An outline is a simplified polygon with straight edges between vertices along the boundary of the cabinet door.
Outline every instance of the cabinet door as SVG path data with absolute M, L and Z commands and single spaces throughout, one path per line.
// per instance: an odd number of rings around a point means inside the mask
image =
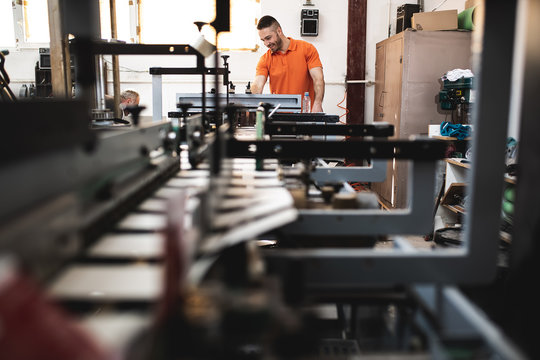
M 386 42 L 377 45 L 376 52 L 375 77 L 375 88 L 374 111 L 374 122 L 386 122 L 384 108 L 386 98 L 385 85 L 386 55 Z M 389 160 L 387 167 L 387 178 L 382 182 L 372 183 L 371 189 L 378 194 L 380 200 L 385 206 L 389 207 L 391 204 L 391 190 L 392 184 L 391 179 L 392 169 L 391 163 Z M 390 183 L 388 180 L 390 177 Z
M 385 121 L 395 126 L 396 138 L 400 132 L 400 117 L 402 80 L 403 38 L 399 37 L 387 43 L 385 57 L 384 100 L 383 112 Z
M 386 121 L 394 125 L 395 129 L 395 136 L 392 138 L 400 138 L 401 126 L 402 82 L 403 56 L 403 36 L 392 41 L 388 45 L 386 55 L 385 88 L 387 101 L 385 103 L 385 109 L 384 109 Z M 388 174 L 392 174 L 387 176 L 388 188 L 391 197 L 389 199 L 392 207 L 402 208 L 406 205 L 399 200 L 403 189 L 398 189 L 399 177 L 398 167 L 402 161 L 388 161 Z
M 388 40 L 382 43 L 377 47 L 376 58 L 376 65 L 375 112 L 374 110 L 375 117 L 374 121 L 383 121 L 393 125 L 395 129 L 395 135 L 391 138 L 397 138 L 399 133 L 399 128 L 401 101 L 402 51 L 403 47 L 403 38 L 400 36 Z M 390 159 L 387 164 L 387 176 L 384 182 L 372 183 L 372 190 L 378 194 L 381 201 L 386 207 L 393 207 L 395 202 L 395 180 L 394 169 L 395 163 Z
M 385 82 L 385 50 L 386 48 L 383 44 L 379 44 L 376 49 L 375 79 L 374 119 L 374 121 L 384 121 L 384 99 L 385 93 L 384 88 Z

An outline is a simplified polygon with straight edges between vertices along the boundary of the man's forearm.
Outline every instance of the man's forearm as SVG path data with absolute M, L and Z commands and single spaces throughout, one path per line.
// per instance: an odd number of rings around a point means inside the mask
M 315 80 L 314 81 L 314 91 L 315 93 L 311 111 L 314 112 L 324 112 L 323 108 L 322 107 L 322 103 L 324 96 L 325 84 L 323 79 L 317 79 Z
M 325 85 L 324 80 L 319 80 L 315 82 L 314 83 L 314 88 L 315 96 L 314 103 L 318 104 L 322 104 L 323 98 L 324 100 L 324 95 Z
M 265 76 L 257 75 L 251 86 L 251 90 L 253 94 L 261 94 L 264 88 L 266 82 L 266 78 Z
M 310 75 L 313 81 L 315 95 L 314 93 L 313 105 L 312 107 L 314 112 L 322 111 L 322 102 L 324 98 L 325 86 L 324 75 L 321 67 L 318 67 L 310 69 Z

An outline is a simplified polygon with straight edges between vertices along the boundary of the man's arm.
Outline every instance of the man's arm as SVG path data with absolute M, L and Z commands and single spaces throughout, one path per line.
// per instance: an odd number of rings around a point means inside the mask
M 315 99 L 313 99 L 312 112 L 323 112 L 322 106 L 322 102 L 324 97 L 325 85 L 323 72 L 322 67 L 316 67 L 309 70 L 310 75 L 312 78 L 314 85 Z
M 255 79 L 251 85 L 251 90 L 253 94 L 261 94 L 263 90 L 267 80 L 267 77 L 263 75 L 257 75 L 255 78 Z

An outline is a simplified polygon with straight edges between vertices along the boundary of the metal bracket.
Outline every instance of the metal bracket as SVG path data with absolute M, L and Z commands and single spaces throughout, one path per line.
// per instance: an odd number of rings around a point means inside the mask
M 332 183 L 353 181 L 374 182 L 380 182 L 385 180 L 387 169 L 387 160 L 377 160 L 379 159 L 372 160 L 370 165 L 366 166 L 342 167 L 329 167 L 325 161 L 321 159 L 317 159 L 318 165 L 311 173 L 311 178 L 315 181 L 321 183 Z
M 409 175 L 412 179 L 409 183 L 409 209 L 398 209 L 389 211 L 374 209 L 333 210 L 301 209 L 298 221 L 285 226 L 282 230 L 289 235 L 327 236 L 331 235 L 344 236 L 398 234 L 426 234 L 431 230 L 434 201 L 433 196 L 434 191 L 428 191 L 435 188 L 435 175 L 436 161 L 412 161 Z

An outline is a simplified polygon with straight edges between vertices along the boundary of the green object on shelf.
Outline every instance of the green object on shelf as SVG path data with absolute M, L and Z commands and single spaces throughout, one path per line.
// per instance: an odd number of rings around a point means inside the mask
M 513 216 L 514 212 L 514 203 L 507 201 L 503 201 L 502 208 L 503 208 L 503 212 L 508 216 Z
M 512 186 L 510 186 L 506 188 L 504 192 L 504 199 L 509 202 L 514 203 L 515 199 L 515 188 Z
M 466 9 L 458 14 L 458 29 L 470 30 L 474 30 L 475 25 L 474 24 L 474 14 L 476 6 Z

